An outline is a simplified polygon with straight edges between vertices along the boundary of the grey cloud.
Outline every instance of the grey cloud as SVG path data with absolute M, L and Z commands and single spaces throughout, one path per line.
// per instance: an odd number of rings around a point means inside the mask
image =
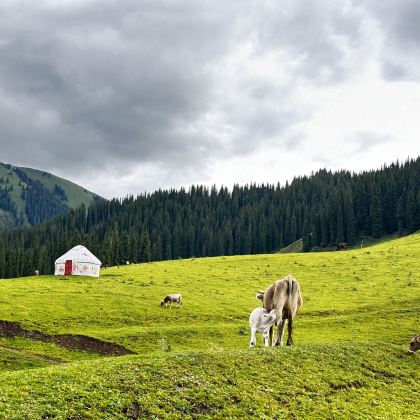
M 295 92 L 302 82 L 313 86 L 338 83 L 352 76 L 357 66 L 348 55 L 356 55 L 363 41 L 364 5 L 353 6 L 349 1 L 288 2 L 239 0 L 227 2 L 219 0 L 199 2 L 195 1 L 93 0 L 85 2 L 24 1 L 0 2 L 0 142 L 3 161 L 55 171 L 74 179 L 74 174 L 88 174 L 92 177 L 101 172 L 124 175 L 141 165 L 157 168 L 152 175 L 156 181 L 158 168 L 164 178 L 176 183 L 196 174 L 185 183 L 205 178 L 207 165 L 230 156 L 245 155 L 268 145 L 276 145 L 284 149 L 296 147 L 300 144 L 295 128 L 310 117 L 312 110 L 304 107 Z M 256 69 L 252 61 L 264 63 L 266 57 L 273 61 L 275 68 L 270 75 Z M 389 61 L 389 78 L 395 77 L 399 70 Z M 403 36 L 415 38 L 414 28 Z
M 290 7 L 284 7 L 284 2 L 274 2 L 266 12 L 258 14 L 260 30 L 258 41 L 258 48 L 262 51 L 270 49 L 282 48 L 290 53 L 292 57 L 298 64 L 298 71 L 307 79 L 324 84 L 336 83 L 348 77 L 354 70 L 345 60 L 349 50 L 356 50 L 361 46 L 363 32 L 362 28 L 364 16 L 360 8 L 352 7 L 347 1 L 337 1 L 333 2 L 320 0 L 315 2 L 295 1 L 286 3 Z
M 0 37 L 0 88 L 4 93 L 0 106 L 7 107 L 4 101 L 10 98 L 18 102 L 20 110 L 7 117 L 7 139 L 13 139 L 8 145 L 5 159 L 13 162 L 19 154 L 18 163 L 49 167 L 59 161 L 63 171 L 89 167 L 94 154 L 98 166 L 120 161 L 130 165 L 146 162 L 192 165 L 211 156 L 220 157 L 226 149 L 224 141 L 218 135 L 218 127 L 209 127 L 207 137 L 193 128 L 203 122 L 208 111 L 217 107 L 222 110 L 227 99 L 214 93 L 214 88 L 223 78 L 224 59 L 248 36 L 237 30 L 242 15 L 240 6 L 249 7 L 241 2 L 209 2 L 204 6 L 192 1 L 175 3 L 167 1 L 156 2 L 114 1 L 60 4 L 21 2 L 19 12 L 16 4 L 1 4 Z M 230 139 L 231 150 L 252 151 L 267 135 L 281 135 L 282 128 L 292 123 L 288 112 L 284 113 L 272 99 L 248 92 L 247 107 L 238 107 L 226 113 L 226 123 L 235 126 L 238 136 Z M 16 152 L 29 149 L 34 142 L 42 153 L 26 154 Z M 261 77 L 245 81 L 251 86 L 261 84 Z M 49 124 L 40 124 L 45 115 L 55 116 Z M 2 141 L 7 141 L 3 127 Z M 228 96 L 237 92 L 227 91 Z
M 372 148 L 378 145 L 384 144 L 389 142 L 393 139 L 388 135 L 375 132 L 367 131 L 360 131 L 353 134 L 351 139 L 353 144 L 355 148 L 354 153 L 361 153 L 368 152 Z
M 414 80 L 418 81 L 420 78 L 420 24 L 420 3 L 415 0 L 394 1 L 392 0 L 371 0 L 364 2 L 360 2 L 360 6 L 366 9 L 372 19 L 377 22 L 382 33 L 383 39 L 383 45 L 381 53 L 381 68 L 384 79 L 389 81 L 398 80 Z
M 390 81 L 401 80 L 407 78 L 408 74 L 408 70 L 405 68 L 403 64 L 389 61 L 389 59 L 387 59 L 382 61 L 381 66 L 382 75 L 385 80 Z
M 80 156 L 78 160 L 73 159 L 72 150 L 84 150 L 96 154 L 99 161 L 120 157 L 124 161 L 170 160 L 181 154 L 185 158 L 196 159 L 194 142 L 180 128 L 197 119 L 206 108 L 209 85 L 211 78 L 206 69 L 207 64 L 227 52 L 229 27 L 223 15 L 205 15 L 192 3 L 186 2 L 177 9 L 169 2 L 156 3 L 127 1 L 123 2 L 91 2 L 85 7 L 80 3 L 68 8 L 56 8 L 27 6 L 33 13 L 24 14 L 14 22 L 13 28 L 7 25 L 0 31 L 0 53 L 3 61 L 0 67 L 0 87 L 6 94 L 18 101 L 22 110 L 9 119 L 9 136 L 13 137 L 11 125 L 15 119 L 15 133 L 20 142 L 29 143 L 30 139 L 18 135 L 22 124 L 34 124 L 34 116 L 38 110 L 57 114 L 57 124 L 48 127 L 49 131 L 29 129 L 29 135 L 41 145 L 48 143 L 43 155 L 44 162 L 32 162 L 49 165 L 59 156 L 68 156 L 68 160 L 62 158 L 62 164 L 71 167 L 90 164 Z M 22 144 L 15 143 L 16 148 L 9 144 L 9 159 L 14 157 L 17 148 L 22 149 Z M 211 147 L 209 139 L 202 139 L 204 144 Z M 22 120 L 22 114 L 32 115 Z

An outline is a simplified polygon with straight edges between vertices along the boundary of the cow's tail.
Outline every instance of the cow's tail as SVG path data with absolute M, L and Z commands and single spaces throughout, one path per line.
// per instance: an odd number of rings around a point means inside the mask
M 302 305 L 302 299 L 298 282 L 293 278 L 291 274 L 290 273 L 287 277 L 288 287 L 288 293 L 289 305 L 291 313 L 292 319 L 293 319 L 299 309 Z
M 288 289 L 288 294 L 289 302 L 291 302 L 294 294 L 294 280 L 291 274 L 290 273 L 287 277 Z

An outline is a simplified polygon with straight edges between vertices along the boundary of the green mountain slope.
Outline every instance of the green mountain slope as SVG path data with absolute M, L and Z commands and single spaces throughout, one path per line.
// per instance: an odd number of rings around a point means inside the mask
M 0 163 L 0 228 L 6 228 L 24 225 L 32 225 L 49 219 L 59 214 L 63 214 L 84 204 L 87 207 L 100 197 L 69 181 L 46 172 L 28 168 L 18 167 L 7 164 Z
M 419 410 L 418 354 L 404 355 L 410 338 L 418 333 L 420 306 L 420 233 L 363 249 L 331 253 L 275 254 L 189 259 L 105 268 L 100 278 L 65 278 L 45 276 L 0 281 L 0 320 L 17 322 L 28 331 L 35 330 L 53 336 L 60 334 L 83 335 L 122 346 L 138 354 L 120 357 L 109 357 L 34 339 L 34 335 L 14 338 L 10 331 L 0 339 L 0 416 L 7 418 L 223 418 L 417 418 Z M 255 292 L 291 272 L 300 282 L 304 304 L 295 321 L 295 347 L 263 349 L 259 336 L 256 349 L 249 350 L 249 313 L 261 303 L 255 299 Z M 160 308 L 159 301 L 168 293 L 183 293 L 184 308 Z

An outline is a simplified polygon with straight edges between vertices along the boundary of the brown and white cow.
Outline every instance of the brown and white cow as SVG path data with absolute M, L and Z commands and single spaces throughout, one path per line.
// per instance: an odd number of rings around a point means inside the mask
M 282 340 L 286 319 L 288 324 L 288 332 L 287 345 L 289 346 L 293 344 L 292 332 L 293 328 L 293 322 L 299 309 L 303 303 L 299 282 L 290 275 L 281 280 L 278 280 L 267 288 L 264 292 L 258 292 L 256 296 L 259 299 L 263 300 L 263 306 L 269 313 L 274 309 L 276 310 L 278 331 L 277 339 L 274 346 L 282 346 L 283 344 Z M 272 346 L 273 327 L 271 327 L 269 341 Z
M 412 338 L 409 345 L 409 349 L 407 351 L 408 354 L 412 354 L 416 351 L 420 349 L 420 335 L 417 335 Z
M 182 309 L 182 295 L 179 293 L 175 293 L 177 294 L 170 294 L 168 295 L 161 301 L 160 306 L 164 306 L 163 305 L 172 307 L 172 303 L 177 303 Z

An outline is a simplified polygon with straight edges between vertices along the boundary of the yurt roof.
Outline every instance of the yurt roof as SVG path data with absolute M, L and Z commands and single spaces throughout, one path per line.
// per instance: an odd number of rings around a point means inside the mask
M 55 261 L 55 264 L 65 263 L 67 259 L 79 263 L 89 263 L 97 265 L 101 265 L 101 261 L 96 257 L 85 247 L 81 245 L 77 245 L 71 249 L 66 253 L 60 257 Z

